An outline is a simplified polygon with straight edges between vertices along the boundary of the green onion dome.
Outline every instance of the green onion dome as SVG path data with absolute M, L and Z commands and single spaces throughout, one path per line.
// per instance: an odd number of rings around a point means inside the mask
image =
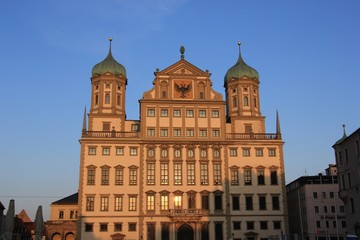
M 257 71 L 253 68 L 246 64 L 242 58 L 240 48 L 239 46 L 239 57 L 235 65 L 232 66 L 227 72 L 225 76 L 225 83 L 233 78 L 239 79 L 245 76 L 252 79 L 253 78 L 259 79 L 259 75 Z M 237 44 L 240 46 L 240 43 Z
M 101 75 L 101 74 L 110 73 L 114 75 L 123 75 L 126 79 L 126 70 L 124 66 L 116 61 L 113 57 L 112 55 L 111 48 L 111 44 L 112 38 L 109 38 L 110 44 L 109 52 L 106 58 L 101 62 L 95 65 L 92 70 L 92 76 Z

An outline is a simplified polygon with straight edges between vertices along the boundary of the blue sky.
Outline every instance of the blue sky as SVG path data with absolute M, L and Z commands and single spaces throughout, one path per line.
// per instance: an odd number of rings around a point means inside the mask
M 24 208 L 33 219 L 38 205 L 42 205 L 45 219 L 49 219 L 49 203 L 78 191 L 79 143 L 84 105 L 89 108 L 90 94 L 90 79 L 92 67 L 106 57 L 108 50 L 108 37 L 113 37 L 113 56 L 126 67 L 128 79 L 126 102 L 128 119 L 138 119 L 138 101 L 144 92 L 152 87 L 153 73 L 156 68 L 163 69 L 180 59 L 179 46 L 185 45 L 185 59 L 202 69 L 210 69 L 214 89 L 224 94 L 223 81 L 226 71 L 236 62 L 238 54 L 237 40 L 242 42 L 242 55 L 247 64 L 257 69 L 260 75 L 261 112 L 266 116 L 267 132 L 275 132 L 275 110 L 279 111 L 283 136 L 285 143 L 284 151 L 287 183 L 306 173 L 310 175 L 319 173 L 335 161 L 332 146 L 343 135 L 342 124 L 346 124 L 348 135 L 360 127 L 359 94 L 360 82 L 360 0 L 294 0 L 286 1 L 244 0 L 230 1 L 151 0 L 127 1 L 123 0 L 51 1 L 23 1 L 1 0 L 0 5 L 0 68 L 1 72 L 0 117 L 0 201 L 7 207 L 10 198 L 15 199 L 17 214 Z

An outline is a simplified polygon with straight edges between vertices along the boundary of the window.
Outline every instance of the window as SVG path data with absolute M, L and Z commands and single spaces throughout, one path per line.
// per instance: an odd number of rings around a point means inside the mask
M 59 212 L 59 219 L 64 219 L 64 212 L 65 211 L 61 210 Z
M 334 198 L 334 192 L 330 192 L 330 194 L 329 192 L 330 198 Z
M 275 157 L 276 155 L 276 149 L 274 148 L 270 148 L 269 147 L 268 152 L 269 157 Z
M 181 137 L 181 129 L 174 129 L 174 134 L 173 132 L 174 136 L 175 137 Z
M 250 155 L 250 148 L 244 148 L 242 149 L 243 153 L 244 158 L 245 157 L 249 157 Z
M 346 222 L 344 219 L 343 221 L 341 221 L 342 228 L 346 228 L 347 227 Z
M 233 224 L 233 230 L 240 230 L 241 228 L 241 222 L 239 221 L 234 221 Z
M 168 129 L 161 129 L 160 132 L 160 136 L 163 137 L 168 137 Z
M 167 158 L 168 156 L 168 150 L 166 149 L 162 149 L 161 152 L 161 157 L 163 158 Z
M 155 163 L 153 162 L 148 162 L 147 165 L 147 184 L 150 185 L 154 185 L 155 183 Z
M 263 155 L 263 149 L 261 148 L 257 148 L 255 149 L 256 153 L 257 158 L 258 157 L 262 157 Z
M 194 117 L 194 111 L 192 110 L 186 110 L 186 117 Z
M 115 203 L 114 210 L 117 211 L 122 211 L 123 209 L 123 196 L 121 195 L 117 195 L 116 197 L 115 195 L 114 202 Z
M 272 196 L 272 209 L 275 210 L 280 210 L 279 197 L 280 196 Z
M 136 211 L 137 207 L 137 197 L 135 196 L 129 196 L 129 211 Z
M 326 199 L 325 198 L 327 197 L 326 192 L 322 192 L 322 198 Z
M 243 101 L 244 105 L 245 106 L 249 106 L 248 102 L 248 98 L 246 95 L 244 98 L 244 103 Z
M 155 115 L 155 109 L 148 109 L 147 112 L 147 116 L 150 117 L 154 117 Z
M 161 171 L 160 174 L 160 183 L 161 185 L 165 185 L 169 184 L 169 166 L 167 162 L 162 162 L 160 165 L 161 169 L 159 170 Z
M 258 185 L 265 185 L 264 169 L 258 169 L 257 173 L 258 173 L 257 179 L 258 181 Z
M 251 196 L 245 196 L 246 210 L 253 210 L 253 197 Z
M 200 137 L 207 137 L 207 130 L 205 129 L 200 129 L 199 134 Z
M 278 170 L 274 169 L 272 171 L 271 169 L 270 175 L 271 185 L 278 185 L 277 171 Z
M 107 93 L 105 96 L 105 104 L 110 104 L 110 94 Z
M 95 96 L 95 105 L 98 105 L 99 99 L 99 97 L 97 93 Z
M 235 148 L 231 148 L 230 151 L 230 156 L 235 157 L 233 156 L 237 156 L 237 149 Z
M 207 150 L 205 149 L 201 149 L 200 152 L 200 157 L 202 158 L 206 158 L 207 156 Z
M 121 232 L 122 230 L 122 223 L 114 223 L 114 232 Z
M 116 147 L 116 155 L 121 156 L 125 155 L 124 154 L 124 147 Z
M 232 210 L 240 210 L 240 197 L 237 195 L 233 195 L 232 198 Z
M 100 199 L 101 203 L 100 207 L 100 211 L 108 211 L 108 207 L 109 199 L 106 195 L 106 197 L 102 196 Z
M 86 198 L 86 211 L 94 211 L 94 196 L 89 196 L 87 197 Z
M 220 156 L 220 151 L 218 149 L 214 149 L 213 152 L 213 157 L 215 158 L 219 158 Z
M 202 210 L 209 210 L 209 195 L 207 195 L 203 194 L 201 197 Z
M 212 110 L 211 113 L 211 117 L 214 118 L 218 118 L 219 116 L 219 110 Z
M 321 228 L 321 222 L 320 221 L 316 221 L 316 226 L 317 228 Z
M 334 213 L 335 213 L 335 206 L 331 206 L 331 212 Z
M 252 185 L 252 180 L 251 169 L 245 169 L 244 172 L 244 184 L 247 185 Z
M 205 118 L 206 116 L 206 110 L 199 110 L 199 117 L 201 118 Z
M 137 185 L 137 169 L 130 169 L 129 180 L 129 185 Z
M 147 210 L 150 211 L 154 211 L 155 209 L 155 196 L 153 195 L 148 195 L 147 198 Z
M 70 219 L 76 219 L 77 217 L 77 211 L 71 210 L 70 213 Z
M 95 185 L 95 168 L 88 168 L 87 173 L 87 184 L 90 185 Z
M 192 149 L 188 149 L 187 152 L 187 157 L 189 158 L 193 158 L 194 156 L 194 150 Z
M 130 156 L 137 156 L 138 154 L 138 149 L 135 147 L 130 147 Z
M 93 232 L 93 223 L 85 223 L 85 232 Z
M 168 110 L 166 109 L 161 109 L 161 117 L 168 117 Z
M 194 185 L 195 183 L 195 164 L 196 163 L 191 162 L 187 163 L 187 184 L 190 185 Z
M 102 127 L 103 129 L 101 130 L 106 131 L 110 131 L 110 122 L 103 122 L 103 126 Z
M 254 230 L 254 222 L 252 221 L 248 221 L 246 222 L 247 226 L 247 230 Z
M 109 167 L 105 166 L 106 167 L 102 167 L 101 172 L 101 185 L 109 185 Z
M 192 129 L 187 129 L 186 132 L 186 136 L 189 137 L 194 137 L 194 130 Z
M 260 221 L 260 228 L 261 230 L 265 230 L 268 229 L 268 222 L 266 221 Z
M 195 193 L 188 193 L 188 209 L 196 209 L 196 197 Z
M 208 183 L 208 163 L 206 162 L 201 162 L 200 165 L 200 181 L 201 185 L 207 185 Z
M 345 212 L 344 206 L 342 206 L 338 207 L 340 208 L 340 212 L 343 213 Z
M 173 110 L 173 117 L 181 117 L 181 110 Z
M 174 155 L 176 158 L 180 158 L 181 156 L 181 150 L 179 149 L 175 149 L 174 151 Z
M 237 97 L 235 96 L 232 97 L 233 103 L 233 107 L 236 108 L 238 104 L 237 103 Z
M 167 195 L 161 195 L 160 210 L 164 211 L 169 209 L 169 196 Z
M 155 150 L 151 148 L 152 149 L 148 149 L 147 154 L 147 155 L 149 158 L 153 158 L 155 154 Z
M 132 124 L 131 127 L 131 131 L 139 131 L 139 124 Z
M 180 163 L 174 163 L 174 184 L 177 185 L 181 185 L 182 183 L 182 164 Z
M 266 210 L 266 196 L 259 196 L 259 210 Z
M 234 168 L 235 169 L 231 169 L 231 185 L 239 185 L 239 180 L 238 171 L 237 167 L 236 169 Z
M 214 185 L 221 185 L 221 163 L 219 162 L 214 162 L 213 165 L 213 173 Z
M 88 155 L 96 155 L 96 147 L 89 147 L 88 150 Z
M 123 168 L 116 168 L 115 171 L 115 185 L 123 185 Z
M 319 213 L 319 207 L 318 206 L 314 206 L 314 209 L 315 213 Z
M 313 192 L 313 198 L 316 199 L 318 198 L 318 196 L 317 192 Z
M 136 232 L 136 223 L 129 223 L 128 226 L 128 231 L 131 232 Z
M 174 198 L 174 208 L 177 209 L 182 209 L 182 196 L 180 195 L 175 195 Z
M 273 228 L 277 230 L 280 229 L 281 229 L 281 221 L 274 221 L 273 224 Z
M 102 155 L 110 155 L 110 148 L 108 147 L 103 147 L 102 150 Z
M 216 193 L 214 196 L 215 210 L 222 210 L 222 194 L 220 193 Z
M 212 137 L 220 137 L 220 130 L 216 129 L 213 129 L 212 132 Z
M 155 137 L 155 129 L 153 128 L 148 128 L 147 131 L 147 136 L 153 137 L 154 135 Z

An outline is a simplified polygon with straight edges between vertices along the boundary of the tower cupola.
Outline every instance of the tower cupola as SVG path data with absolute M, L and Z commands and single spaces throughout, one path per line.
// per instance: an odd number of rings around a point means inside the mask
M 101 62 L 95 65 L 92 70 L 92 76 L 101 75 L 107 73 L 109 73 L 115 75 L 124 75 L 122 76 L 126 78 L 126 70 L 124 66 L 116 61 L 113 57 L 112 55 L 111 48 L 111 44 L 112 38 L 109 38 L 110 44 L 109 52 L 106 58 Z
M 228 81 L 234 78 L 236 79 L 240 79 L 244 77 L 245 76 L 251 79 L 255 78 L 258 79 L 259 79 L 259 75 L 257 71 L 258 70 L 256 70 L 245 63 L 241 55 L 240 44 L 240 42 L 238 42 L 239 48 L 239 56 L 237 61 L 236 64 L 231 67 L 227 72 L 225 76 L 224 82 L 226 86 L 227 81 Z

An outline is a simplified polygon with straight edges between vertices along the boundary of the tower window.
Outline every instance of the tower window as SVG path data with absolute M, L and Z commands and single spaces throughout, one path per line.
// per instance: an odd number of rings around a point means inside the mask
M 234 108 L 237 107 L 237 98 L 235 97 L 233 97 L 233 106 Z
M 96 93 L 95 98 L 95 105 L 98 105 L 98 95 Z
M 204 93 L 202 92 L 200 92 L 199 97 L 200 99 L 204 99 Z
M 248 99 L 248 98 L 246 95 L 244 98 L 244 106 L 249 106 Z
M 257 105 L 257 100 L 258 99 L 254 98 L 254 106 L 256 109 Z
M 110 104 L 110 95 L 108 92 L 105 96 L 105 104 Z
M 121 95 L 117 94 L 117 105 L 119 106 L 121 101 L 120 100 L 120 96 Z

